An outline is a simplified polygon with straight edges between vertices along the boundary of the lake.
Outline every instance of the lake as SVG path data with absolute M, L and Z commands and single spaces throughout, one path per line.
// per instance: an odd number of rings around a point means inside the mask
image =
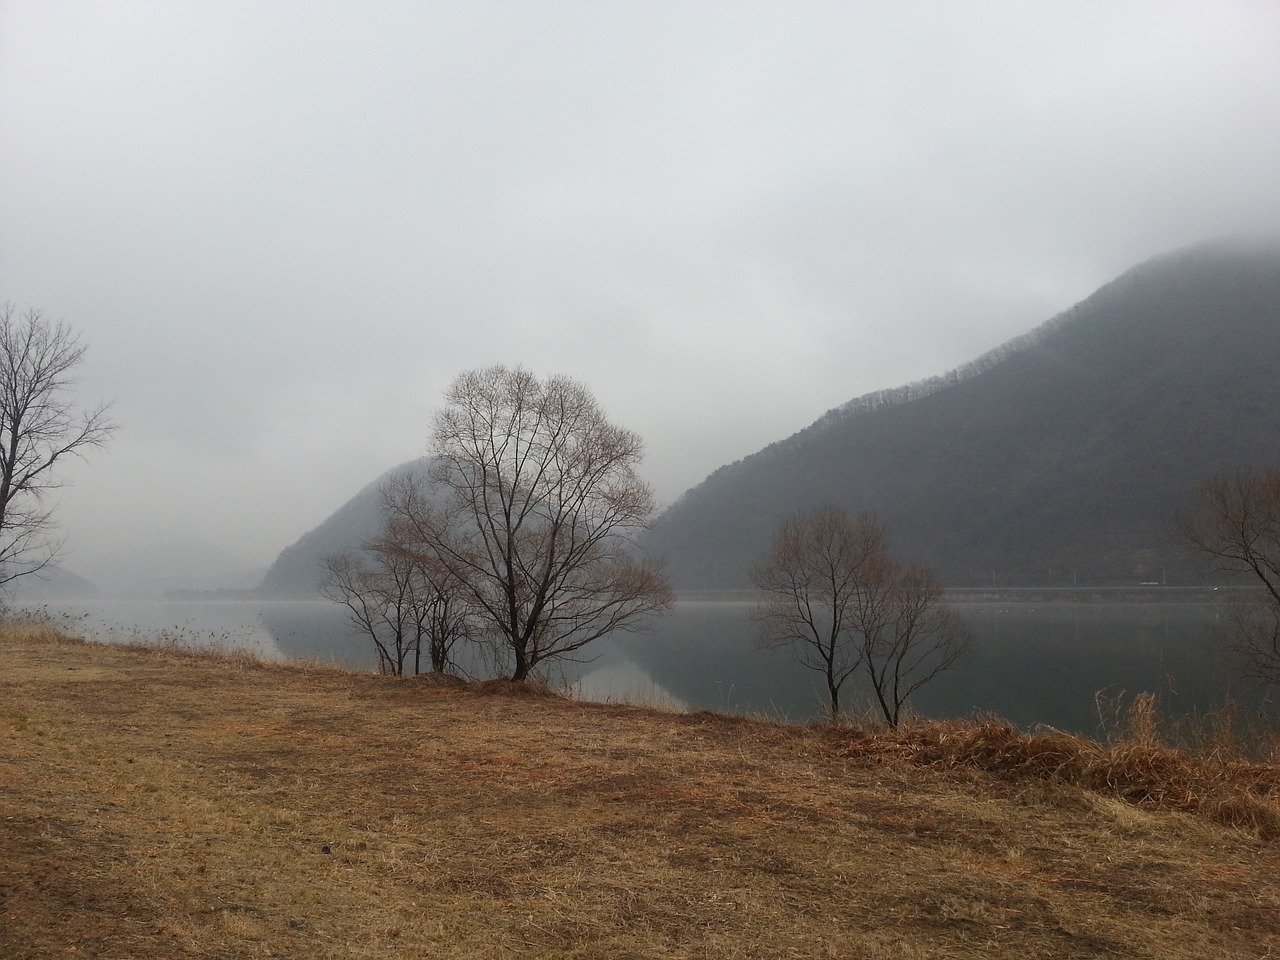
M 933 718 L 993 713 L 1028 729 L 1039 723 L 1092 736 L 1100 732 L 1096 695 L 1126 699 L 1143 690 L 1158 694 L 1162 710 L 1178 716 L 1205 712 L 1230 697 L 1250 709 L 1273 709 L 1258 686 L 1244 680 L 1215 640 L 1220 608 L 1208 603 L 1010 603 L 956 603 L 974 638 L 970 662 L 919 690 L 912 703 L 917 712 Z M 588 647 L 590 662 L 560 664 L 549 679 L 583 698 L 648 703 L 758 715 L 799 723 L 819 717 L 826 693 L 820 676 L 800 666 L 789 652 L 759 649 L 749 600 L 682 600 L 649 634 L 609 637 Z M 338 606 L 325 600 L 281 601 L 199 601 L 109 601 L 49 604 L 42 607 L 60 626 L 94 641 L 178 642 L 195 647 L 248 649 L 265 658 L 332 661 L 363 669 L 377 668 L 372 645 L 353 633 Z M 853 689 L 843 699 L 866 703 L 866 692 Z

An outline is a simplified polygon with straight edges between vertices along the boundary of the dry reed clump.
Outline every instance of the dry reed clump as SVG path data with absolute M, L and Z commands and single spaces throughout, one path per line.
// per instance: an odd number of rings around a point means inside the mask
M 1138 694 L 1126 705 L 1123 691 L 1117 694 L 1105 691 L 1096 695 L 1095 702 L 1104 741 L 1111 743 L 1135 743 L 1172 746 L 1184 753 L 1204 759 L 1231 761 L 1253 761 L 1273 765 L 1280 763 L 1280 732 L 1273 718 L 1262 708 L 1252 714 L 1231 698 L 1212 709 L 1175 718 L 1164 715 L 1159 711 L 1156 694 L 1146 692 Z
M 84 644 L 88 642 L 82 637 L 74 633 L 74 625 L 66 622 L 66 618 L 61 618 L 61 623 L 44 608 L 16 610 L 8 608 L 0 602 L 0 630 L 7 634 L 23 637 L 40 644 Z
M 1265 839 L 1280 839 L 1280 770 L 1275 765 L 1193 757 L 1161 743 L 1152 703 L 1141 704 L 1132 735 L 1107 745 L 1047 727 L 1027 734 L 1003 720 L 941 721 L 924 723 L 863 738 L 859 751 L 897 758 L 924 766 L 975 768 L 1006 777 L 1038 779 L 1080 787 L 1139 806 L 1190 813 L 1220 824 L 1245 829 Z
M 1196 713 L 1177 721 L 1167 735 L 1168 741 L 1197 756 L 1230 760 L 1253 760 L 1265 763 L 1280 764 L 1280 728 L 1260 711 L 1250 716 L 1236 701 L 1228 700 L 1219 707 L 1204 714 Z

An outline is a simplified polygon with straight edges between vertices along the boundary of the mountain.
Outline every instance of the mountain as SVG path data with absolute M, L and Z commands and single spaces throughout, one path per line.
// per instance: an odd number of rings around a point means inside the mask
M 658 520 L 649 536 L 649 547 L 665 558 L 678 588 L 742 588 L 780 518 L 798 510 L 829 504 L 884 517 L 895 553 L 928 564 L 950 585 L 1047 585 L 1198 581 L 1202 566 L 1171 538 L 1171 515 L 1189 504 L 1199 481 L 1216 471 L 1280 461 L 1280 242 L 1233 241 L 1200 246 L 1158 258 L 1134 268 L 1058 317 L 959 370 L 914 385 L 857 398 L 791 437 L 717 471 L 678 500 Z
M 17 604 L 27 604 L 51 601 L 82 600 L 99 596 L 101 591 L 98 586 L 85 578 L 59 565 L 50 565 L 39 573 L 17 578 L 9 583 L 4 589 L 5 599 Z
M 324 577 L 323 557 L 350 548 L 358 547 L 376 534 L 381 524 L 379 486 L 392 477 L 408 473 L 425 478 L 429 459 L 422 458 L 396 466 L 366 486 L 319 525 L 283 551 L 268 569 L 256 591 L 262 596 L 283 597 L 315 596 Z

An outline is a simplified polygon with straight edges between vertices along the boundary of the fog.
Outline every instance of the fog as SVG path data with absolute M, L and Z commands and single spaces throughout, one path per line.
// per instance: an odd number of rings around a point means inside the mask
M 429 417 L 457 372 L 498 361 L 583 380 L 614 419 L 647 438 L 646 475 L 667 503 L 718 467 L 790 434 L 851 397 L 945 371 L 1033 327 L 1144 258 L 1221 235 L 1280 232 L 1280 7 L 1262 2 L 1137 2 L 1125 4 L 509 2 L 399 3 L 75 2 L 4 0 L 0 4 L 0 298 L 68 321 L 89 346 L 79 390 L 87 402 L 111 398 L 121 429 L 110 446 L 67 468 L 58 513 L 67 541 L 65 566 L 110 589 L 163 575 L 198 586 L 242 581 L 381 472 L 425 452 Z

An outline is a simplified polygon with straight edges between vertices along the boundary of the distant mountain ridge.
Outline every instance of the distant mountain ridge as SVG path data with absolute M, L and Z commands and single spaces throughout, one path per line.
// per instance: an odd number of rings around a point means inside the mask
M 666 558 L 676 584 L 683 588 L 743 588 L 778 519 L 798 509 L 834 503 L 853 511 L 874 510 L 886 519 L 896 550 L 935 568 L 946 582 L 958 585 L 1108 583 L 1199 580 L 1201 569 L 1169 536 L 1171 512 L 1188 503 L 1200 478 L 1215 471 L 1280 460 L 1280 242 L 1234 241 L 1198 246 L 1142 263 L 1059 316 L 947 375 L 853 399 L 794 435 L 715 473 L 680 498 L 655 524 L 648 545 Z
M 94 598 L 101 594 L 100 588 L 89 580 L 57 564 L 53 564 L 43 569 L 40 573 L 19 577 L 8 584 L 2 596 L 4 600 L 19 604 L 29 604 L 50 601 L 81 600 Z
M 657 518 L 646 545 L 665 559 L 679 589 L 732 589 L 749 587 L 749 569 L 765 548 L 779 519 L 799 509 L 829 504 L 877 512 L 886 520 L 895 552 L 932 566 L 946 584 L 958 586 L 1067 585 L 1204 582 L 1201 563 L 1171 539 L 1172 513 L 1189 504 L 1199 481 L 1215 471 L 1280 462 L 1280 240 L 1215 242 L 1160 256 L 1135 267 L 1073 307 L 957 369 L 916 383 L 857 396 L 793 435 L 714 472 Z M 264 595 L 314 595 L 322 576 L 321 556 L 363 542 L 377 531 L 377 480 L 281 554 L 259 587 Z M 384 475 L 427 468 L 425 459 L 400 465 Z
M 1058 327 L 1070 321 L 1078 309 L 1079 304 L 1047 321 L 1031 331 L 1013 338 L 981 355 L 976 359 L 944 373 L 896 387 L 882 389 L 861 395 L 829 411 L 812 424 L 793 435 L 788 441 L 805 436 L 816 430 L 824 429 L 850 417 L 872 413 L 913 400 L 917 400 L 980 375 L 1015 354 L 1034 347 Z

